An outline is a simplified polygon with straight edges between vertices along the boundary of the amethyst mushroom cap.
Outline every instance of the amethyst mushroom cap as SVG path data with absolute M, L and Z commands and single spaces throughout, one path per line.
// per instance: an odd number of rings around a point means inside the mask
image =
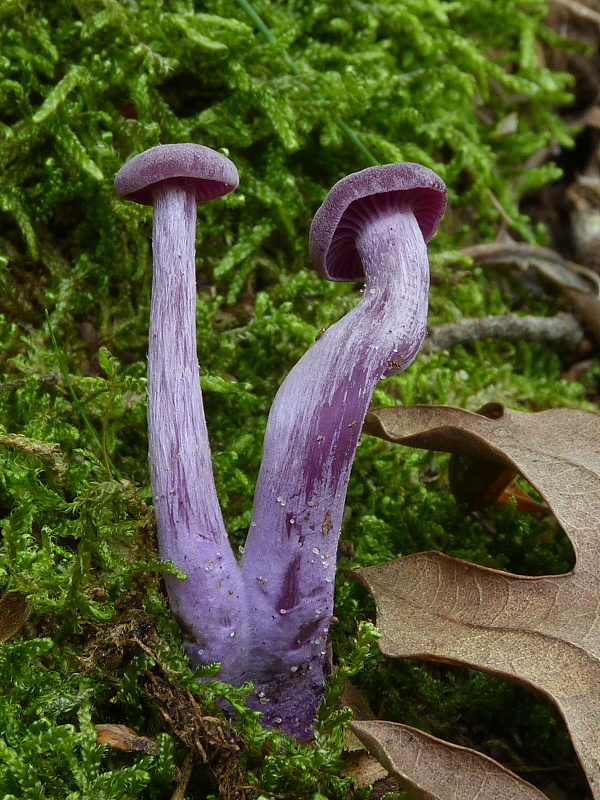
M 336 183 L 317 212 L 311 228 L 310 251 L 319 273 L 332 280 L 367 280 L 360 304 L 325 331 L 287 375 L 272 405 L 265 436 L 264 452 L 256 489 L 253 519 L 242 559 L 242 571 L 247 594 L 251 635 L 246 677 L 254 683 L 256 702 L 266 724 L 279 725 L 299 738 L 308 738 L 323 691 L 326 668 L 326 645 L 333 609 L 336 556 L 348 481 L 362 426 L 374 389 L 381 378 L 402 371 L 413 361 L 426 333 L 429 275 L 426 241 L 433 235 L 446 204 L 446 189 L 441 179 L 430 170 L 417 164 L 395 164 L 365 169 Z
M 310 256 L 318 271 L 324 278 L 334 281 L 353 281 L 366 280 L 365 268 L 355 245 L 355 239 L 360 230 L 360 222 L 356 217 L 360 207 L 367 218 L 369 213 L 378 214 L 382 205 L 396 206 L 409 205 L 421 229 L 425 243 L 429 242 L 436 230 L 446 207 L 447 197 L 446 187 L 437 174 L 422 165 L 411 163 L 397 163 L 372 167 L 350 175 L 336 183 L 315 215 L 310 232 Z
M 202 145 L 190 143 L 156 146 L 126 162 L 116 177 L 115 185 L 118 196 L 154 207 L 153 232 L 153 275 L 148 358 L 148 417 L 150 473 L 160 555 L 187 575 L 185 582 L 171 574 L 164 574 L 172 612 L 186 634 L 188 651 L 197 664 L 221 662 L 220 678 L 235 682 L 247 641 L 245 596 L 240 570 L 228 540 L 216 492 L 201 393 L 196 338 L 196 204 L 220 197 L 238 187 L 238 174 L 235 165 L 222 154 Z
M 145 205 L 154 205 L 153 191 L 162 181 L 169 180 L 190 179 L 195 191 L 195 199 L 197 203 L 206 202 L 223 196 L 236 189 L 239 183 L 239 177 L 235 164 L 226 157 L 208 147 L 193 143 L 157 145 L 134 157 L 124 165 L 118 173 L 115 180 L 115 189 L 118 196 Z

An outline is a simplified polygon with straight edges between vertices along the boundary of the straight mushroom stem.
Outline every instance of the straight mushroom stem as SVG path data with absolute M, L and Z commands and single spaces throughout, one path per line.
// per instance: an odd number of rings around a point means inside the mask
M 225 680 L 235 680 L 247 643 L 247 620 L 241 573 L 228 541 L 215 488 L 208 437 L 203 408 L 196 343 L 196 295 L 195 262 L 196 200 L 193 186 L 185 179 L 160 182 L 154 188 L 153 258 L 154 262 L 148 360 L 148 412 L 150 469 L 160 557 L 171 562 L 188 576 L 185 582 L 172 575 L 165 575 L 171 609 L 187 636 L 187 646 L 193 661 L 202 664 L 219 661 L 223 665 L 219 677 Z
M 409 366 L 425 337 L 429 280 L 429 270 L 425 242 L 411 208 L 370 206 L 368 202 L 356 207 L 351 223 L 357 230 L 356 246 L 366 272 L 366 287 L 360 304 L 326 331 L 291 371 L 280 388 L 270 412 L 255 499 L 254 514 L 242 562 L 251 622 L 251 652 L 246 677 L 254 682 L 256 707 L 263 711 L 263 721 L 269 725 L 278 725 L 299 738 L 308 737 L 323 692 L 327 638 L 332 615 L 337 548 L 350 470 L 364 419 L 374 388 L 383 375 L 396 373 Z

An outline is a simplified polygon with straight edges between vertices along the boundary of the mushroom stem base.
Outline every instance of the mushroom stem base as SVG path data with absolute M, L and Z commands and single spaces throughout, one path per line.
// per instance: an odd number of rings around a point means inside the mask
M 254 684 L 254 689 L 248 700 L 248 705 L 262 713 L 261 723 L 268 728 L 279 728 L 300 741 L 308 741 L 312 739 L 314 721 L 323 697 L 325 685 L 325 677 L 324 665 L 320 658 L 316 660 L 292 675 L 276 675 L 270 680 Z

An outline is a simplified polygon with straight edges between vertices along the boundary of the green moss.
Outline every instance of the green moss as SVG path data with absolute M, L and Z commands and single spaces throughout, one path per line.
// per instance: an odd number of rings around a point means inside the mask
M 375 161 L 418 160 L 438 170 L 449 186 L 452 209 L 430 249 L 437 280 L 431 294 L 431 323 L 518 309 L 550 314 L 555 302 L 531 294 L 506 275 L 477 270 L 454 282 L 459 246 L 494 236 L 501 216 L 526 241 L 544 238 L 517 209 L 523 193 L 557 175 L 553 166 L 525 170 L 524 159 L 550 142 L 568 145 L 570 136 L 553 107 L 566 101 L 569 78 L 540 67 L 536 51 L 546 4 L 537 0 L 413 0 L 355 3 L 257 0 L 252 7 L 258 19 L 233 0 L 105 0 L 4 1 L 0 8 L 0 363 L 0 432 L 28 437 L 27 447 L 0 446 L 0 589 L 20 589 L 32 602 L 33 616 L 13 641 L 0 645 L 0 792 L 8 798 L 169 798 L 185 748 L 161 729 L 160 715 L 139 683 L 153 656 L 132 652 L 111 667 L 93 646 L 136 610 L 158 625 L 155 656 L 215 714 L 221 713 L 214 699 L 222 691 L 241 711 L 240 727 L 249 740 L 244 766 L 267 797 L 287 792 L 315 800 L 342 797 L 347 783 L 339 777 L 341 715 L 326 703 L 316 747 L 302 746 L 261 730 L 253 713 L 243 709 L 243 693 L 194 680 L 177 631 L 160 601 L 146 458 L 145 365 L 150 278 L 150 211 L 115 199 L 112 177 L 128 157 L 160 142 L 198 141 L 229 153 L 241 171 L 240 190 L 221 201 L 199 208 L 197 338 L 218 489 L 233 540 L 241 545 L 247 527 L 268 409 L 282 378 L 324 327 L 356 304 L 359 287 L 325 284 L 313 271 L 306 252 L 310 217 L 334 181 Z M 564 538 L 508 508 L 491 513 L 486 527 L 466 515 L 447 493 L 445 459 L 363 438 L 352 476 L 344 537 L 356 547 L 354 567 L 432 547 L 488 565 L 532 573 L 564 570 L 571 556 Z M 590 370 L 582 383 L 561 381 L 559 359 L 539 345 L 486 342 L 417 360 L 406 374 L 380 384 L 376 403 L 440 402 L 475 408 L 492 399 L 525 410 L 560 405 L 584 405 L 598 383 L 598 370 Z M 499 731 L 485 726 L 515 704 L 515 697 L 484 676 L 449 677 L 425 666 L 384 664 L 365 633 L 355 646 L 356 622 L 374 615 L 364 591 L 340 576 L 335 655 L 363 665 L 359 680 L 371 701 L 385 693 L 390 717 L 413 721 L 444 735 L 482 743 Z M 115 752 L 96 745 L 93 723 L 124 722 L 160 742 L 159 756 Z M 551 715 L 521 698 L 536 731 L 535 760 L 543 747 L 559 760 L 566 750 Z M 64 380 L 45 320 L 47 310 L 77 403 Z M 60 445 L 60 462 L 33 445 L 50 442 Z M 189 797 L 206 797 L 214 790 L 197 781 Z

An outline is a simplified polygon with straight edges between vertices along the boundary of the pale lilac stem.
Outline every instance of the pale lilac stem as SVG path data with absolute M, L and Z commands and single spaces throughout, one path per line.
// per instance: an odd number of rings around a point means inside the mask
M 159 182 L 152 189 L 154 209 L 153 238 L 154 263 L 148 361 L 148 411 L 150 468 L 160 557 L 171 562 L 188 576 L 185 582 L 172 575 L 165 575 L 171 610 L 187 636 L 187 646 L 195 663 L 222 662 L 221 679 L 236 681 L 248 638 L 246 607 L 240 570 L 227 538 L 214 483 L 209 444 L 203 408 L 196 345 L 196 297 L 195 264 L 196 200 L 194 187 L 188 178 Z
M 322 699 L 327 639 L 333 608 L 336 554 L 349 476 L 366 411 L 377 383 L 386 374 L 398 373 L 412 362 L 425 336 L 429 280 L 428 259 L 423 235 L 410 206 L 376 208 L 353 212 L 358 233 L 356 244 L 366 275 L 366 288 L 360 304 L 323 334 L 286 377 L 272 405 L 265 436 L 264 453 L 255 496 L 254 514 L 242 562 L 251 626 L 251 648 L 246 677 L 255 682 L 255 705 L 264 712 L 263 722 L 279 726 L 301 738 L 309 737 L 317 707 Z

